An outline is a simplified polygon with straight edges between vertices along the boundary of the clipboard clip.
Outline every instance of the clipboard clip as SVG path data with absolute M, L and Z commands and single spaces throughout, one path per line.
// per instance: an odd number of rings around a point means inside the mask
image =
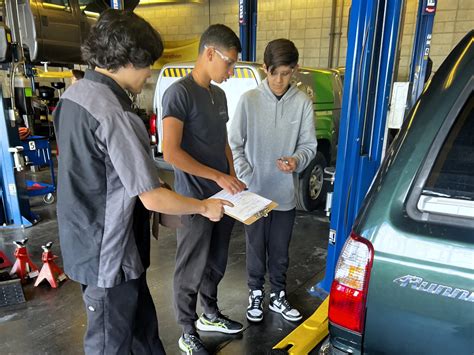
M 268 207 L 267 207 L 262 210 L 256 213 L 255 216 L 256 218 L 267 217 L 269 213 L 272 210 Z

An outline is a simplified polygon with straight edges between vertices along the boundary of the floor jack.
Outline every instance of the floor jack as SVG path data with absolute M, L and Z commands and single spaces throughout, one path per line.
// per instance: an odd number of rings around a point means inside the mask
M 38 269 L 36 265 L 31 261 L 26 248 L 26 244 L 28 240 L 28 237 L 20 241 L 14 241 L 14 243 L 17 247 L 14 253 L 16 260 L 11 271 L 10 272 L 10 276 L 15 274 L 20 278 L 22 282 L 26 282 L 27 278 L 33 278 L 38 276 Z
M 43 264 L 42 268 L 36 281 L 34 285 L 36 288 L 45 278 L 53 288 L 58 288 L 58 282 L 60 282 L 67 279 L 67 277 L 64 273 L 61 268 L 58 267 L 54 261 L 58 257 L 51 252 L 53 251 L 50 250 L 53 243 L 50 242 L 42 246 L 43 250 L 42 258 Z

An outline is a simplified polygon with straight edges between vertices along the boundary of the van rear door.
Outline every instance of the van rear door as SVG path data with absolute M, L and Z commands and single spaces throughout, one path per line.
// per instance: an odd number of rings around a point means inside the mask
M 157 128 L 157 148 L 161 161 L 163 132 L 162 113 L 162 99 L 165 92 L 173 83 L 191 73 L 193 66 L 192 64 L 181 64 L 179 65 L 167 65 L 163 67 L 160 73 L 158 78 L 153 101 L 153 105 L 157 118 L 156 128 Z
M 257 87 L 265 77 L 263 72 L 258 64 L 238 63 L 235 68 L 233 76 L 221 84 L 213 83 L 223 89 L 226 95 L 228 108 L 229 121 L 233 118 L 237 104 L 242 94 Z M 189 74 L 194 66 L 193 62 L 188 64 L 167 64 L 160 72 L 155 91 L 154 100 L 154 109 L 157 116 L 157 143 L 158 154 L 162 154 L 162 98 L 164 93 L 172 83 Z

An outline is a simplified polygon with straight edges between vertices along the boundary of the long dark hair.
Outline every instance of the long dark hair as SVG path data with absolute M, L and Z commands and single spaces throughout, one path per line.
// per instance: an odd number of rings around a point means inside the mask
M 136 68 L 144 68 L 149 66 L 155 62 L 163 53 L 163 43 L 160 35 L 149 23 L 139 16 L 129 11 L 115 10 L 109 9 L 102 13 L 98 21 L 91 30 L 89 35 L 81 49 L 83 59 L 93 68 L 97 67 L 106 69 L 114 72 L 121 67 L 131 64 Z

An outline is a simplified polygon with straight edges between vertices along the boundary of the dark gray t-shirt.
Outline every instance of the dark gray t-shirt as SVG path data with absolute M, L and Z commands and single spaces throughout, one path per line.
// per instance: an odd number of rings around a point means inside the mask
M 191 74 L 172 84 L 165 92 L 162 99 L 163 112 L 163 118 L 171 116 L 180 120 L 184 123 L 181 147 L 196 160 L 207 166 L 228 174 L 229 170 L 228 160 L 225 154 L 225 149 L 227 142 L 227 134 L 226 125 L 228 118 L 227 102 L 224 91 L 211 83 L 209 91 L 198 85 L 194 80 Z M 192 175 L 175 168 L 175 190 L 182 195 L 201 199 L 207 198 L 222 189 L 213 181 Z

